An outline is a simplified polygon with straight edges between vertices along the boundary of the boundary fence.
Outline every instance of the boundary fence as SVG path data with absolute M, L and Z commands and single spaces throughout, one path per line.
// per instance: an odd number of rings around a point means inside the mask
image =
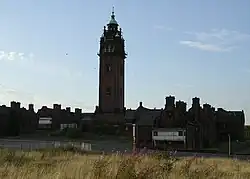
M 0 144 L 0 147 L 3 148 L 15 149 L 28 150 L 46 149 L 53 148 L 58 148 L 63 147 L 61 148 L 72 147 L 77 148 L 86 151 L 92 151 L 92 146 L 90 143 L 80 142 L 62 142 L 58 141 L 48 142 L 35 142 L 37 143 L 31 142 L 21 142 L 23 143 L 17 142 L 13 142 L 9 141 L 11 142 L 7 142 Z

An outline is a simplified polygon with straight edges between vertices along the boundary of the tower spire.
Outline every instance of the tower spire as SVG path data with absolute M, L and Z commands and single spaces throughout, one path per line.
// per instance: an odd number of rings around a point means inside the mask
M 117 21 L 115 19 L 114 6 L 112 8 L 111 19 L 109 23 L 110 24 L 117 24 Z

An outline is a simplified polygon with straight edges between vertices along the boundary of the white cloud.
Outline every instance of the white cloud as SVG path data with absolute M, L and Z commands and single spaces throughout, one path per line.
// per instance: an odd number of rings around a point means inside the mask
M 190 40 L 184 40 L 180 41 L 180 44 L 189 46 L 190 47 L 195 48 L 206 51 L 221 52 L 227 52 L 232 50 L 238 47 L 243 41 L 250 40 L 250 34 L 241 33 L 237 31 L 232 31 L 224 29 L 213 29 L 209 32 L 185 32 L 193 38 Z
M 24 68 L 32 73 L 40 73 L 45 74 L 51 76 L 59 76 L 65 78 L 80 77 L 80 72 L 77 72 L 73 70 L 68 69 L 66 66 L 62 66 L 61 64 L 57 64 L 49 61 L 43 61 L 35 60 L 34 54 L 32 53 L 25 54 L 25 53 L 11 51 L 9 52 L 0 50 L 0 61 L 17 61 L 14 63 L 20 67 L 18 68 Z
M 33 54 L 32 53 L 28 54 L 26 54 L 19 52 L 12 52 L 0 51 L 0 60 L 12 61 L 17 60 L 22 60 L 29 59 L 33 57 Z
M 17 68 L 20 73 L 28 73 L 31 80 L 38 78 L 51 79 L 51 80 L 60 79 L 55 81 L 46 82 L 46 80 L 39 82 L 39 85 L 43 86 L 43 82 L 46 85 L 53 85 L 53 88 L 57 88 L 59 84 L 59 86 L 63 84 L 68 85 L 74 85 L 84 78 L 87 78 L 87 75 L 84 75 L 83 72 L 72 69 L 65 64 L 56 62 L 52 60 L 40 60 L 31 53 L 27 54 L 19 52 L 12 52 L 0 51 L 0 66 L 1 64 L 1 60 L 5 62 L 11 62 L 9 67 Z M 28 103 L 33 103 L 37 109 L 44 105 L 48 105 L 50 107 L 55 103 L 59 103 L 66 104 L 73 107 L 81 107 L 85 110 L 89 110 L 92 108 L 89 106 L 85 106 L 84 102 L 78 101 L 74 101 L 77 99 L 68 99 L 63 96 L 63 92 L 57 95 L 53 95 L 53 92 L 42 92 L 38 93 L 27 87 L 27 90 L 32 90 L 31 92 L 24 91 L 20 90 L 18 86 L 11 87 L 1 84 L 0 85 L 0 105 L 5 103 L 8 107 L 11 100 L 22 102 L 22 106 L 27 107 Z M 14 80 L 18 80 L 18 76 L 16 76 Z M 2 76 L 5 76 L 4 71 Z
M 190 46 L 188 47 L 196 48 L 202 50 L 207 51 L 222 52 L 229 51 L 234 47 L 222 47 L 218 45 L 208 44 L 197 41 L 180 41 L 180 44 Z
M 81 72 L 71 69 L 64 65 L 55 63 L 48 60 L 44 61 L 34 59 L 34 55 L 31 53 L 27 55 L 23 53 L 13 52 L 8 52 L 0 51 L 0 60 L 8 62 L 11 61 L 11 65 L 20 70 L 20 72 L 26 73 L 27 71 L 32 77 L 30 78 L 41 78 L 41 74 L 46 79 L 50 78 L 57 79 L 64 79 L 57 84 L 61 86 L 61 82 L 75 85 L 75 82 L 83 78 L 83 74 Z M 9 106 L 10 101 L 17 101 L 21 102 L 21 105 L 27 108 L 28 104 L 32 102 L 35 106 L 35 109 L 38 109 L 44 105 L 48 105 L 48 107 L 53 107 L 51 106 L 55 103 L 69 104 L 68 105 L 72 104 L 76 107 L 81 107 L 85 110 L 91 108 L 88 106 L 84 106 L 83 102 L 75 102 L 74 99 L 72 101 L 68 99 L 64 99 L 60 94 L 56 96 L 47 92 L 43 92 L 39 94 L 34 91 L 31 92 L 19 90 L 17 86 L 10 87 L 2 84 L 0 84 L 0 105 L 3 104 Z M 58 86 L 52 82 L 55 89 Z M 18 77 L 15 79 L 18 80 Z M 41 81 L 40 86 L 42 82 Z M 47 82 L 44 83 L 47 84 Z

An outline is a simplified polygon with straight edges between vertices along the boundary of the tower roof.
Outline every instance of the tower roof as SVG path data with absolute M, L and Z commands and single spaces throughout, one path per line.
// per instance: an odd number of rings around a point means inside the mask
M 109 24 L 113 24 L 118 25 L 117 21 L 115 19 L 114 8 L 113 6 L 111 18 L 109 22 Z

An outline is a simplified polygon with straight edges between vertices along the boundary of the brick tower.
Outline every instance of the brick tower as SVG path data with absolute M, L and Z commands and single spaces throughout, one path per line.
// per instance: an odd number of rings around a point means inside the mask
M 108 27 L 104 26 L 103 33 L 100 39 L 100 47 L 98 55 L 99 57 L 99 100 L 98 113 L 120 113 L 124 111 L 124 95 L 125 67 L 125 59 L 126 57 L 124 41 L 121 29 L 115 19 L 114 10 L 112 12 L 111 18 L 107 26 Z

